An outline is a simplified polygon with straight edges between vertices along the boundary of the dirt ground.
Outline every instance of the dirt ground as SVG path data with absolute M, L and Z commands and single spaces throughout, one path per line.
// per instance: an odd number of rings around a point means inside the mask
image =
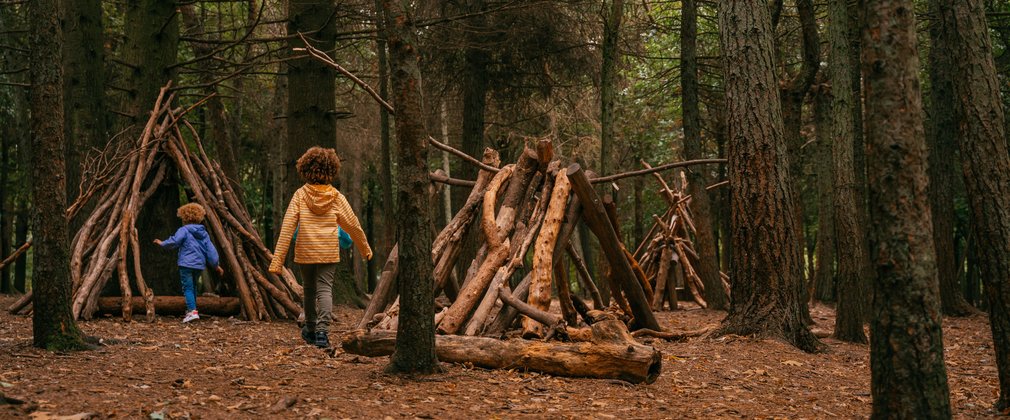
M 0 313 L 0 393 L 28 403 L 0 406 L 0 418 L 71 416 L 78 418 L 515 418 L 807 418 L 868 417 L 870 410 L 868 347 L 824 339 L 831 350 L 824 354 L 806 354 L 780 342 L 739 337 L 701 338 L 683 343 L 643 340 L 663 351 L 663 372 L 654 384 L 633 385 L 611 380 L 561 378 L 517 371 L 491 371 L 459 365 L 444 365 L 445 373 L 425 377 L 407 378 L 383 374 L 386 358 L 371 359 L 337 352 L 331 354 L 301 342 L 295 323 L 250 323 L 234 319 L 211 318 L 183 326 L 177 318 L 162 317 L 155 323 L 124 323 L 114 318 L 81 323 L 82 330 L 109 342 L 95 351 L 67 354 L 51 354 L 31 347 L 31 319 Z M 958 419 L 996 416 L 990 407 L 997 395 L 997 378 L 988 324 L 985 316 L 944 320 L 944 335 L 952 405 Z M 685 331 L 718 324 L 725 313 L 696 309 L 659 313 L 660 323 L 669 328 Z M 360 310 L 339 307 L 330 336 L 335 338 L 357 321 Z M 832 308 L 819 305 L 812 309 L 819 328 L 829 330 L 834 322 Z M 8 306 L 13 298 L 0 296 L 0 308 Z

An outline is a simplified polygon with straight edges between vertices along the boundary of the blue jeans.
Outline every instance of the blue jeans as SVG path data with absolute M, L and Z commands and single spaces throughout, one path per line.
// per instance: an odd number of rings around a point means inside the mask
M 196 310 L 196 305 L 195 284 L 199 280 L 202 270 L 195 269 L 179 266 L 179 271 L 180 279 L 187 310 L 189 312 Z

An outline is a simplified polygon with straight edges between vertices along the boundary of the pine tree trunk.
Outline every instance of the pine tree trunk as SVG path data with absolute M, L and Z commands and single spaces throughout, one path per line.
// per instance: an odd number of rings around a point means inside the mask
M 53 350 L 71 350 L 83 347 L 82 337 L 70 312 L 70 291 L 68 227 L 64 214 L 66 207 L 65 153 L 64 140 L 63 78 L 61 62 L 63 45 L 63 35 L 57 1 L 35 0 L 27 4 L 29 25 L 31 96 L 30 102 L 32 142 L 31 193 L 35 207 L 33 299 L 33 346 Z
M 814 111 L 816 123 L 817 144 L 815 148 L 818 203 L 818 222 L 815 251 L 816 251 L 814 278 L 813 282 L 815 299 L 822 302 L 835 302 L 835 269 L 836 247 L 835 222 L 834 175 L 832 152 L 834 140 L 831 134 L 831 96 L 828 92 L 818 91 L 814 98 Z
M 27 261 L 28 259 L 27 252 L 15 261 L 14 268 L 14 275 L 13 286 L 14 290 L 20 293 L 26 293 Z M 28 227 L 29 222 L 25 203 L 21 203 L 22 207 L 18 209 L 16 218 L 15 235 L 15 243 L 24 243 L 27 239 L 29 230 Z
M 851 69 L 850 78 L 853 104 L 852 108 L 853 132 L 853 163 L 856 187 L 856 197 L 858 216 L 857 221 L 860 225 L 870 227 L 868 193 L 865 133 L 863 118 L 864 99 L 862 83 L 862 75 L 860 67 L 862 46 L 862 12 L 864 0 L 848 0 L 848 36 L 850 48 L 850 57 Z M 871 281 L 875 276 L 875 268 L 870 258 L 860 264 L 860 269 L 866 279 L 861 287 L 865 290 L 871 290 L 872 286 Z M 864 322 L 869 322 L 872 313 L 871 294 L 867 292 L 862 298 L 863 318 Z M 872 249 L 869 235 L 865 236 L 863 245 L 868 251 Z
M 381 188 L 382 208 L 386 215 L 396 214 L 393 196 L 393 185 L 392 162 L 393 152 L 391 147 L 390 124 L 389 113 L 385 107 L 379 106 L 380 126 L 380 152 L 379 163 L 381 176 L 379 180 Z M 384 37 L 385 29 L 385 19 L 376 19 L 378 35 L 376 39 L 376 47 L 378 62 L 379 96 L 388 102 L 388 66 L 386 41 Z M 376 261 L 386 261 L 395 241 L 395 222 L 386 217 L 382 221 L 382 240 L 376 251 Z M 375 0 L 375 7 L 376 13 L 379 17 L 383 13 L 380 0 Z
M 401 3 L 390 0 L 381 0 L 386 20 L 386 37 L 389 45 L 391 78 L 398 150 L 399 220 L 398 238 L 399 250 L 399 274 L 397 283 L 400 299 L 400 308 L 395 349 L 386 371 L 410 373 L 429 373 L 439 369 L 435 351 L 431 248 L 432 240 L 430 230 L 431 221 L 428 191 L 427 144 L 423 123 L 420 76 L 415 30 Z
M 928 150 L 929 197 L 934 230 L 933 234 L 940 288 L 941 305 L 945 316 L 968 316 L 975 312 L 960 293 L 958 283 L 958 270 L 954 247 L 954 187 L 952 177 L 957 173 L 955 169 L 956 143 L 958 135 L 958 125 L 955 115 L 952 72 L 957 55 L 951 42 L 951 36 L 944 32 L 957 29 L 944 27 L 937 18 L 930 23 L 929 80 L 930 84 L 929 123 L 927 132 Z M 938 14 L 944 0 L 930 0 L 930 9 L 934 15 Z
M 877 275 L 873 292 L 873 315 L 871 319 L 871 391 L 873 398 L 873 418 L 949 418 L 951 414 L 946 374 L 944 363 L 938 286 L 932 238 L 932 226 L 926 195 L 926 155 L 919 88 L 914 11 L 911 0 L 867 0 L 863 30 L 862 64 L 866 93 L 866 135 L 872 224 L 870 230 L 875 248 L 873 259 Z
M 147 119 L 161 88 L 176 75 L 171 66 L 177 62 L 180 20 L 174 3 L 157 0 L 129 1 L 126 6 L 125 25 L 126 40 L 123 59 L 135 67 L 127 71 L 126 82 L 130 89 L 126 99 L 125 110 L 134 116 L 130 123 L 135 124 L 135 133 L 139 133 Z M 181 294 L 177 271 L 177 257 L 174 253 L 165 251 L 152 242 L 157 238 L 166 239 L 177 229 L 179 221 L 175 211 L 180 206 L 178 178 L 174 171 L 169 171 L 161 185 L 140 211 L 136 221 L 139 235 L 140 251 L 143 256 L 143 276 L 155 295 Z
M 606 175 L 611 168 L 609 163 L 612 159 L 610 150 L 614 137 L 614 110 L 618 69 L 618 62 L 620 55 L 618 42 L 624 13 L 624 0 L 604 0 L 602 9 L 603 17 L 603 40 L 601 48 L 602 59 L 600 75 L 601 79 L 600 86 L 600 122 L 601 126 L 600 143 L 600 160 L 599 167 L 600 173 Z
M 10 169 L 8 147 L 9 142 L 8 138 L 15 138 L 7 135 L 6 126 L 3 133 L 0 133 L 0 258 L 4 258 L 13 251 L 10 243 L 13 214 L 8 206 L 7 191 L 11 190 L 9 183 L 9 178 L 8 174 Z M 0 272 L 0 294 L 9 294 L 12 290 L 12 286 L 9 266 L 5 266 Z
M 829 13 L 830 79 L 837 88 L 832 90 L 831 121 L 832 154 L 834 163 L 833 188 L 836 214 L 834 219 L 837 242 L 838 270 L 838 302 L 834 337 L 844 341 L 863 343 L 867 341 L 864 331 L 864 323 L 866 286 L 872 278 L 864 268 L 870 259 L 866 244 L 864 226 L 859 219 L 860 209 L 854 166 L 853 149 L 854 128 L 852 108 L 857 106 L 848 83 L 853 65 L 850 61 L 848 16 L 846 0 L 829 0 Z
M 697 231 L 694 246 L 699 255 L 697 273 L 705 287 L 704 297 L 709 309 L 724 310 L 728 307 L 728 299 L 723 289 L 716 251 L 717 244 L 713 228 L 711 198 L 706 188 L 709 183 L 704 169 L 688 170 L 688 192 L 691 196 L 691 209 Z M 699 159 L 703 157 L 701 137 L 701 119 L 699 105 L 697 66 L 697 6 L 695 0 L 683 0 L 682 5 L 681 44 L 681 78 L 684 138 L 683 155 L 685 160 Z
M 947 37 L 951 50 L 957 52 L 952 75 L 956 114 L 960 129 L 960 146 L 965 184 L 969 201 L 974 231 L 979 243 L 979 266 L 989 304 L 990 323 L 1000 381 L 1000 395 L 995 408 L 1000 411 L 1010 408 L 1010 311 L 1010 202 L 1010 153 L 1005 134 L 1005 118 L 1001 100 L 1000 85 L 992 56 L 992 47 L 983 2 L 979 0 L 942 1 L 939 10 L 942 33 L 941 38 Z
M 719 19 L 723 52 L 728 123 L 728 171 L 732 200 L 748 206 L 734 209 L 731 220 L 733 249 L 730 277 L 733 281 L 733 297 L 728 314 L 718 334 L 756 335 L 781 338 L 806 351 L 819 351 L 823 346 L 805 325 L 798 291 L 803 281 L 802 253 L 790 185 L 778 85 L 774 73 L 773 31 L 766 2 L 758 0 L 721 0 Z
M 67 198 L 71 202 L 78 196 L 81 177 L 81 163 L 91 149 L 101 150 L 109 139 L 105 100 L 104 37 L 102 19 L 102 6 L 100 0 L 62 1 L 66 19 L 64 24 L 65 36 L 64 60 L 65 128 L 65 136 L 67 147 Z M 75 231 L 83 220 L 83 216 L 71 221 L 71 231 Z M 89 204 L 77 214 L 89 214 L 93 206 Z
M 336 105 L 334 92 L 335 78 L 333 70 L 325 64 L 311 58 L 301 58 L 287 62 L 287 141 L 284 150 L 285 183 L 282 195 L 285 199 L 282 209 L 287 207 L 287 200 L 305 183 L 298 174 L 295 165 L 298 158 L 310 147 L 317 146 L 331 148 L 335 146 L 336 130 L 334 115 Z M 303 47 L 302 42 L 297 36 L 300 31 L 318 50 L 329 51 L 334 48 L 335 26 L 332 20 L 333 6 L 331 1 L 324 0 L 288 1 L 288 35 L 296 37 L 288 43 L 292 48 Z

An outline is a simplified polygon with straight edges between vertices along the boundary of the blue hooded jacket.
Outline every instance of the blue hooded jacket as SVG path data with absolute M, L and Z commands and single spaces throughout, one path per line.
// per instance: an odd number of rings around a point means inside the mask
M 219 256 L 217 250 L 211 242 L 208 233 L 202 224 L 188 224 L 179 228 L 173 236 L 162 242 L 161 247 L 169 249 L 179 249 L 178 256 L 178 266 L 200 270 L 205 269 L 208 265 L 212 268 L 216 268 L 219 263 Z

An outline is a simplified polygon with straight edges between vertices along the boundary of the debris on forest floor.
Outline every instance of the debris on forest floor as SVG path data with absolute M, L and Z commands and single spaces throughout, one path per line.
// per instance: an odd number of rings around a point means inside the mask
M 744 337 L 692 338 L 680 343 L 645 337 L 637 339 L 661 351 L 665 370 L 654 383 L 634 385 L 614 380 L 563 378 L 513 369 L 490 371 L 466 365 L 445 364 L 443 374 L 411 378 L 383 374 L 386 358 L 367 358 L 338 351 L 331 355 L 301 341 L 294 322 L 248 323 L 228 318 L 211 317 L 193 324 L 178 324 L 174 318 L 159 318 L 157 323 L 124 323 L 117 317 L 80 323 L 83 331 L 111 342 L 95 351 L 66 354 L 45 352 L 31 347 L 31 318 L 3 313 L 0 317 L 0 373 L 1 393 L 29 401 L 24 405 L 0 405 L 0 418 L 23 417 L 34 411 L 65 415 L 96 412 L 98 417 L 150 418 L 154 412 L 165 418 L 271 417 L 275 418 L 334 417 L 370 418 L 539 417 L 575 418 L 787 417 L 791 418 L 868 417 L 870 408 L 868 347 L 824 339 L 831 351 L 824 354 L 807 354 L 781 342 Z M 945 353 L 955 417 L 991 417 L 998 383 L 987 319 L 983 316 L 944 319 Z M 716 326 L 725 314 L 682 303 L 686 310 L 656 313 L 659 321 L 666 330 L 687 331 Z M 334 315 L 333 334 L 354 330 L 362 311 L 341 307 Z M 830 330 L 835 322 L 832 308 L 814 304 L 813 317 L 820 329 Z M 273 415 L 270 410 L 290 398 L 296 402 Z M 12 297 L 0 297 L 0 305 L 12 302 Z

